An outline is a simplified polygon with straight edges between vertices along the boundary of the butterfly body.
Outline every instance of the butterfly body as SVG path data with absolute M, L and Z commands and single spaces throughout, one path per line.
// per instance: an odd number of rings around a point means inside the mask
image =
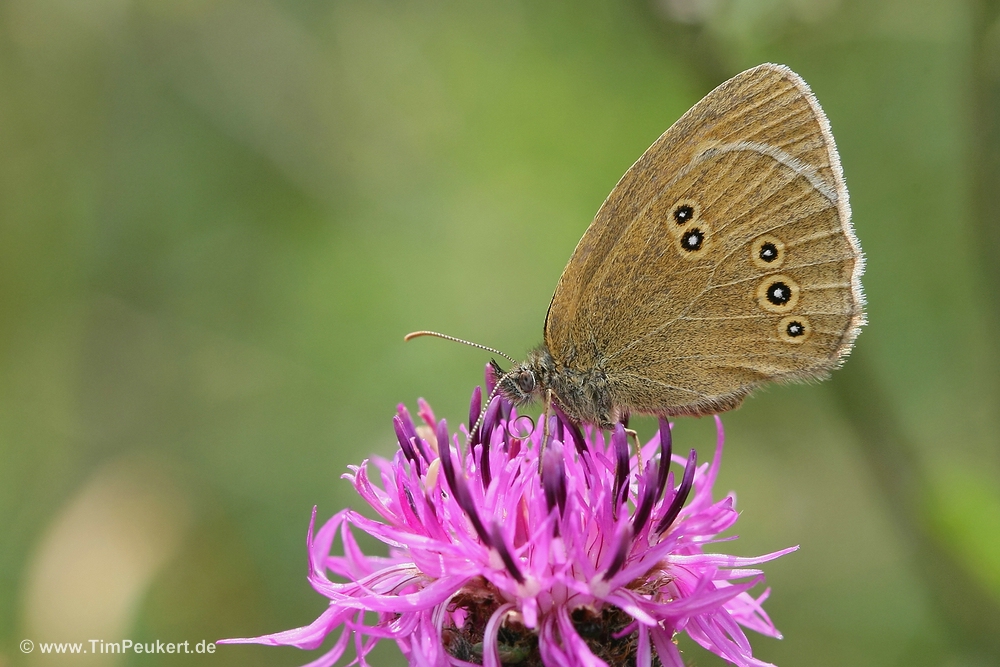
M 518 406 L 544 398 L 549 391 L 555 397 L 564 413 L 576 422 L 595 424 L 605 428 L 612 426 L 620 416 L 620 409 L 616 407 L 606 373 L 595 365 L 583 367 L 574 367 L 556 361 L 544 344 L 529 352 L 527 360 L 505 375 L 498 367 L 494 366 L 494 373 L 501 378 L 500 391 Z
M 763 383 L 821 378 L 843 361 L 864 321 L 862 286 L 863 255 L 851 226 L 847 192 L 827 119 L 802 79 L 782 65 L 762 65 L 742 73 L 716 88 L 665 132 L 622 177 L 583 236 L 558 282 L 544 325 L 544 343 L 502 379 L 499 390 L 517 403 L 550 396 L 569 417 L 607 428 L 626 414 L 704 415 L 736 408 L 747 394 Z

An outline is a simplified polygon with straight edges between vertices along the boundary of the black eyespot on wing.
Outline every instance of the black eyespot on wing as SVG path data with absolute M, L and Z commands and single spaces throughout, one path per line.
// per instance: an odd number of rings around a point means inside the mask
M 779 254 L 777 246 L 770 242 L 766 242 L 760 246 L 759 253 L 759 258 L 763 261 L 769 263 L 774 261 L 778 258 Z
M 778 324 L 777 331 L 779 339 L 786 343 L 795 344 L 801 344 L 807 341 L 811 338 L 812 328 L 808 318 L 800 314 L 796 314 L 782 319 Z
M 682 234 L 681 241 L 681 245 L 684 250 L 689 251 L 696 251 L 702 248 L 705 236 L 703 232 L 698 228 L 694 228 Z
M 766 295 L 767 300 L 772 304 L 776 306 L 782 306 L 790 301 L 792 294 L 792 289 L 782 281 L 776 281 L 767 288 Z
M 765 234 L 756 238 L 750 245 L 750 258 L 757 267 L 770 271 L 779 267 L 784 263 L 786 251 L 785 245 L 783 241 L 777 237 L 769 234 Z
M 673 216 L 677 224 L 683 225 L 693 219 L 694 215 L 694 209 L 688 205 L 682 205 L 674 208 Z
M 791 314 L 798 304 L 800 288 L 796 280 L 787 274 L 777 274 L 764 277 L 758 285 L 756 292 L 756 299 L 762 309 L 774 313 Z M 778 330 L 781 336 L 785 337 L 785 328 L 783 323 Z M 793 318 L 788 319 L 802 319 L 798 314 Z M 754 253 L 754 259 L 758 259 Z

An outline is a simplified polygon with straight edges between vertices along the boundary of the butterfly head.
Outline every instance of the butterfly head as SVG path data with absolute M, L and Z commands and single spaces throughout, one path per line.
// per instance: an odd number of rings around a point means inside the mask
M 532 351 L 525 361 L 504 372 L 495 361 L 491 361 L 491 365 L 498 380 L 499 391 L 503 396 L 517 405 L 523 405 L 540 399 L 550 386 L 549 380 L 553 370 L 553 362 L 551 356 L 543 346 Z

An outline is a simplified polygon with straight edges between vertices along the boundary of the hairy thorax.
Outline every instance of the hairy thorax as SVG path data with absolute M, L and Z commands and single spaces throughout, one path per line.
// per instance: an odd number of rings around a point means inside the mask
M 537 400 L 545 400 L 550 391 L 553 400 L 573 421 L 597 425 L 602 428 L 611 428 L 619 416 L 614 407 L 606 374 L 599 368 L 576 369 L 557 364 L 544 344 L 529 352 L 527 360 L 505 375 L 500 387 L 501 393 L 516 404 L 521 405 Z

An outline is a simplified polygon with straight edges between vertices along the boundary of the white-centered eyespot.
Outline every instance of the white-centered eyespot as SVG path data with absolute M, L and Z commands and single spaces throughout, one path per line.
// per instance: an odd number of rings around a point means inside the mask
M 808 318 L 801 315 L 792 315 L 786 317 L 779 321 L 777 328 L 777 332 L 780 339 L 785 342 L 793 344 L 801 344 L 810 338 L 812 332 L 812 328 Z
M 750 248 L 750 255 L 751 259 L 755 265 L 763 269 L 772 270 L 778 269 L 783 264 L 785 257 L 785 245 L 781 240 L 774 236 L 770 235 L 763 235 L 754 240 Z
M 790 311 L 797 305 L 800 289 L 796 281 L 784 274 L 765 276 L 759 284 L 757 291 L 757 299 L 760 306 L 766 310 L 777 313 L 786 313 Z

